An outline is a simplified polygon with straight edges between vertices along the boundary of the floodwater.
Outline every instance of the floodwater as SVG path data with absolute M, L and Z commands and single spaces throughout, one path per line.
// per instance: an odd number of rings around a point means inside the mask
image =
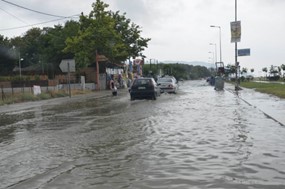
M 121 91 L 117 97 L 107 96 L 102 98 L 88 97 L 75 98 L 52 101 L 40 105 L 30 104 L 23 108 L 23 104 L 10 107 L 0 107 L 0 189 L 97 189 L 115 189 L 119 188 L 142 189 L 154 188 L 159 189 L 203 189 L 207 188 L 224 189 L 260 189 L 277 189 L 285 188 L 285 127 L 256 106 L 252 105 L 230 90 L 216 91 L 204 81 L 189 81 L 181 84 L 178 94 L 163 94 L 156 101 L 148 100 L 142 100 L 130 101 L 128 93 Z

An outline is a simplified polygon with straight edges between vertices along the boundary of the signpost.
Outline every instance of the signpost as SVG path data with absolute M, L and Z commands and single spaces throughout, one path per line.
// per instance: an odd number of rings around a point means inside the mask
M 69 89 L 69 96 L 71 99 L 71 93 L 70 78 L 70 72 L 75 72 L 75 60 L 73 59 L 63 59 L 60 64 L 59 66 L 62 71 L 62 72 L 67 73 L 68 73 L 68 77 Z
M 60 64 L 59 66 L 62 72 L 68 73 L 69 72 L 75 72 L 75 60 L 73 59 L 63 59 Z M 69 71 L 68 69 L 69 67 Z
M 97 87 L 100 91 L 101 87 L 100 84 L 99 71 L 99 62 L 106 61 L 108 61 L 108 58 L 104 55 L 99 55 L 97 51 L 97 49 L 95 55 L 96 53 L 96 73 Z

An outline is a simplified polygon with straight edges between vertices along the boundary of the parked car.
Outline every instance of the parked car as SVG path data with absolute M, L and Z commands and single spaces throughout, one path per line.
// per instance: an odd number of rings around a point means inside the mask
M 161 92 L 174 93 L 176 93 L 178 88 L 177 82 L 175 78 L 169 77 L 162 77 L 164 78 L 159 78 L 157 82 L 157 84 L 159 87 Z
M 130 94 L 131 100 L 140 99 L 151 99 L 156 100 L 157 96 L 161 95 L 160 94 L 160 89 L 157 85 L 157 84 L 153 78 L 138 78 L 133 81 L 133 82 L 130 89 Z

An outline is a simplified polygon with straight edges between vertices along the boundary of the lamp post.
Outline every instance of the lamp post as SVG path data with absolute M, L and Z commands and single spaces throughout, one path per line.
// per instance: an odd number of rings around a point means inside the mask
M 216 43 L 210 43 L 209 45 L 215 46 L 215 62 L 217 62 L 217 50 Z
M 209 51 L 208 53 L 211 54 L 213 54 L 213 59 L 212 57 L 213 64 L 215 60 L 214 52 Z
M 209 27 L 218 28 L 219 28 L 219 36 L 220 50 L 220 62 L 222 62 L 222 53 L 221 40 L 221 27 L 219 26 L 212 25 Z
M 21 78 L 21 74 L 22 76 L 21 71 L 21 61 L 25 60 L 22 58 L 21 59 L 20 52 L 19 53 L 19 70 L 20 80 Z
M 21 74 L 22 76 L 21 71 L 21 61 L 25 60 L 22 58 L 21 57 L 20 50 L 18 47 L 19 52 L 18 55 L 18 60 L 19 72 L 20 80 L 21 78 Z M 12 48 L 15 52 L 16 53 L 17 48 L 14 46 Z

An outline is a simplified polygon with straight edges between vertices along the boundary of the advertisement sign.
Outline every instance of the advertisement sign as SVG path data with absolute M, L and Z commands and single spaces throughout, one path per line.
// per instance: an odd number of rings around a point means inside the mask
M 33 91 L 34 95 L 38 95 L 41 94 L 41 87 L 36 85 L 33 86 Z
M 239 42 L 240 42 L 241 38 L 241 22 L 239 21 L 235 21 L 237 22 L 231 22 L 231 41 L 232 43 Z

